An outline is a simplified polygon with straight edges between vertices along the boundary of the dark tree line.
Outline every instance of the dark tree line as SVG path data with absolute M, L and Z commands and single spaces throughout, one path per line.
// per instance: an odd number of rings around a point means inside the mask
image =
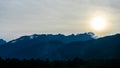
M 0 58 L 0 68 L 77 68 L 81 67 L 84 63 L 84 61 L 80 59 L 77 58 L 73 60 L 63 61 L 51 61 L 47 60 L 33 59 L 25 60 L 27 59 L 22 60 L 14 59 L 5 59 L 5 60 Z
M 99 60 L 90 60 L 84 61 L 78 58 L 76 58 L 72 60 L 68 60 L 62 61 L 64 60 L 59 61 L 61 60 L 57 61 L 53 61 L 45 60 L 35 59 L 31 59 L 27 60 L 27 59 L 22 60 L 14 59 L 1 59 L 0 57 L 0 68 L 120 68 L 120 60 L 119 59 L 109 60 L 101 60 L 103 59 Z

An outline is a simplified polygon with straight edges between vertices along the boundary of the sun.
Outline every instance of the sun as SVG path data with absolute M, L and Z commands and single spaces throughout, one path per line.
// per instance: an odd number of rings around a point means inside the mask
M 107 25 L 106 19 L 100 16 L 98 16 L 94 17 L 91 21 L 91 25 L 92 29 L 99 31 L 97 30 L 101 31 L 99 30 L 104 30 L 106 27 L 106 23 Z

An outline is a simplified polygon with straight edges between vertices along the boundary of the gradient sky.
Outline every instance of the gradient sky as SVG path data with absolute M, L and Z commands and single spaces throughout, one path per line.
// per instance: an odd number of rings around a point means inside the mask
M 54 34 L 58 33 L 67 34 L 75 33 L 73 34 L 88 32 L 94 32 L 94 30 L 89 29 L 89 27 L 90 19 L 94 17 L 95 16 L 100 15 L 104 16 L 107 21 L 108 26 L 107 29 L 101 32 L 95 32 L 97 36 L 106 35 L 107 35 L 119 33 L 120 29 L 120 0 L 0 0 L 0 38 L 3 38 L 7 40 L 10 40 L 20 36 L 25 35 L 37 33 L 41 34 L 42 33 L 50 33 Z

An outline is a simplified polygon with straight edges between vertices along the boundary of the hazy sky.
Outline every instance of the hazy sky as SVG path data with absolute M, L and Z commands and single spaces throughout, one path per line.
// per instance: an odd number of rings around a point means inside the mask
M 120 0 L 0 0 L 0 38 L 3 38 L 7 40 L 10 40 L 17 37 L 24 35 L 37 33 L 41 34 L 42 33 L 54 33 L 52 34 L 59 33 L 67 34 L 76 33 L 90 32 L 93 31 L 94 33 L 94 30 L 89 29 L 89 25 L 90 21 L 89 20 L 93 17 L 99 15 L 104 16 L 107 21 L 108 27 L 107 25 L 107 29 L 101 32 L 96 32 L 97 35 L 107 35 L 112 34 L 119 33 L 120 29 Z

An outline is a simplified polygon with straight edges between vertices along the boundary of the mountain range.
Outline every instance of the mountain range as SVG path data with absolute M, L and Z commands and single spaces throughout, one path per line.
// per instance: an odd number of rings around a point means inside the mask
M 66 36 L 62 34 L 53 35 L 51 34 L 36 34 L 28 36 L 23 36 L 19 38 L 8 42 L 4 44 L 0 45 L 0 57 L 5 58 L 11 58 L 26 59 L 32 59 L 30 58 L 38 59 L 43 59 L 60 60 L 73 59 L 77 57 L 83 59 L 115 59 L 120 58 L 120 34 L 113 35 L 104 37 L 98 38 L 95 37 L 94 33 L 90 32 L 88 33 L 79 34 L 75 35 L 73 34 Z

